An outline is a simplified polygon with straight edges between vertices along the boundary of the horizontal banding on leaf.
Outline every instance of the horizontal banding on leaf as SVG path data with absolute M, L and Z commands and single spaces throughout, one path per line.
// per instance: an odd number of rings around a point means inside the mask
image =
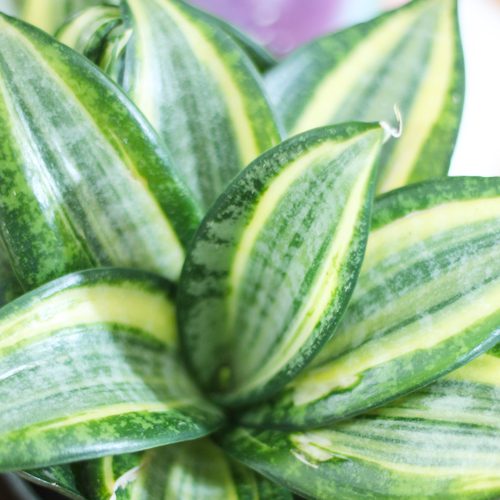
M 204 400 L 186 374 L 178 354 L 172 286 L 163 279 L 146 273 L 114 269 L 88 271 L 66 276 L 19 298 L 0 310 L 0 398 L 3 402 L 0 417 L 0 470 L 45 466 L 115 453 L 135 451 L 202 436 L 210 432 L 222 422 L 221 414 Z
M 242 421 L 249 425 L 288 427 L 318 426 L 362 412 L 426 384 L 483 352 L 496 343 L 500 334 L 500 186 L 499 179 L 463 178 L 450 179 L 425 183 L 393 192 L 378 201 L 374 214 L 374 228 L 370 234 L 364 263 L 352 300 L 336 335 L 322 350 L 311 365 L 285 388 L 274 400 L 259 407 L 254 407 L 242 416 Z
M 226 404 L 237 405 L 264 397 L 284 384 L 300 370 L 332 334 L 349 298 L 363 255 L 370 215 L 375 173 L 374 163 L 384 137 L 383 129 L 378 124 L 347 124 L 311 131 L 291 139 L 261 156 L 238 177 L 210 211 L 197 234 L 184 268 L 179 293 L 179 318 L 185 350 L 193 369 L 205 388 Z

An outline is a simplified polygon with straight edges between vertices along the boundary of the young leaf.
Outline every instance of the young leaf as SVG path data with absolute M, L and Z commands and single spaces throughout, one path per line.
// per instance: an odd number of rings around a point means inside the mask
M 184 250 L 199 222 L 200 211 L 170 167 L 170 160 L 149 125 L 121 91 L 103 74 L 83 57 L 35 28 L 0 14 L 0 204 L 1 232 L 16 273 L 25 288 L 32 288 L 69 272 L 86 268 L 110 265 L 142 268 L 174 279 L 178 278 L 184 259 Z
M 363 256 L 370 218 L 375 170 L 373 166 L 384 139 L 383 129 L 377 124 L 350 123 L 311 131 L 288 140 L 260 157 L 242 172 L 219 199 L 202 223 L 188 256 L 181 279 L 178 302 L 179 320 L 186 354 L 203 387 L 224 404 L 237 405 L 260 399 L 279 389 L 302 369 L 334 331 L 351 294 Z
M 124 87 L 165 141 L 182 173 L 184 179 L 204 208 L 208 208 L 236 174 L 254 158 L 280 141 L 280 136 L 271 110 L 262 90 L 259 77 L 254 67 L 242 51 L 228 35 L 187 4 L 173 0 L 127 0 L 127 20 L 134 34 L 128 45 Z
M 212 431 L 221 424 L 221 414 L 209 403 L 204 400 L 188 377 L 178 356 L 175 314 L 171 286 L 161 278 L 141 272 L 109 269 L 88 271 L 66 276 L 19 298 L 0 310 L 0 398 L 2 405 L 0 416 L 0 471 L 42 467 L 110 454 L 131 452 L 202 436 Z
M 59 26 L 73 14 L 78 11 L 91 5 L 100 4 L 102 0 L 24 0 L 21 15 L 23 20 L 38 27 L 51 34 L 55 33 Z
M 107 39 L 113 29 L 122 23 L 119 7 L 107 5 L 98 5 L 87 8 L 78 15 L 72 18 L 57 31 L 56 35 L 58 40 L 97 63 L 100 57 Z
M 308 498 L 379 499 L 400 499 L 417 500 L 428 498 L 463 500 L 494 499 L 500 496 L 500 359 L 493 352 L 477 359 L 470 364 L 411 396 L 357 418 L 328 427 L 300 432 L 259 431 L 239 428 L 223 438 L 224 446 L 235 458 L 288 488 Z
M 500 179 L 471 177 L 429 182 L 399 190 L 382 197 L 377 203 L 363 267 L 346 315 L 333 340 L 327 344 L 311 365 L 285 388 L 275 400 L 258 408 L 252 408 L 243 418 L 243 422 L 253 425 L 310 427 L 322 425 L 357 414 L 427 384 L 485 351 L 500 340 Z
M 291 500 L 292 496 L 285 490 L 243 466 L 231 460 L 216 446 L 208 439 L 153 449 L 145 453 L 115 457 L 108 457 L 74 466 L 79 483 L 87 498 L 98 500 L 108 500 L 112 498 L 125 498 L 155 500 L 193 499 L 200 500 L 226 499 L 237 500 L 257 500 L 262 499 Z
M 288 130 L 293 134 L 318 126 L 351 120 L 369 121 L 391 119 L 395 103 L 401 110 L 405 126 L 401 140 L 387 144 L 379 160 L 381 168 L 379 191 L 386 191 L 413 182 L 446 175 L 448 170 L 458 130 L 464 98 L 464 75 L 463 58 L 457 20 L 457 0 L 415 0 L 407 5 L 368 22 L 317 40 L 294 53 L 268 74 L 267 87 Z

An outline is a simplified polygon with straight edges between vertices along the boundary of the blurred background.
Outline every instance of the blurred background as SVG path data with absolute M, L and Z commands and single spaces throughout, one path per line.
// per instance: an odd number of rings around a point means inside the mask
M 459 139 L 452 163 L 452 175 L 500 175 L 500 126 L 498 120 L 500 113 L 500 0 L 460 0 L 460 18 L 466 62 L 467 78 L 467 88 L 465 108 Z M 405 0 L 191 0 L 197 5 L 226 19 L 264 44 L 277 56 L 282 57 L 298 46 L 316 37 L 371 18 L 384 10 L 403 4 Z M 14 476 L 0 479 L 0 500 L 12 500 L 33 498 Z M 12 0 L 0 0 L 0 10 L 14 15 L 16 2 Z M 47 493 L 44 498 L 56 498 Z

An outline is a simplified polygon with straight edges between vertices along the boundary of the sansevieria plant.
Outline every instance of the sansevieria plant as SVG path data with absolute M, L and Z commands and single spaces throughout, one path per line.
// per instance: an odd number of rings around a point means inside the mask
M 13 472 L 73 499 L 292 499 L 293 495 L 322 499 L 499 499 L 500 491 L 500 178 L 446 178 L 465 99 L 463 62 L 455 0 L 416 0 L 369 22 L 314 41 L 277 64 L 266 51 L 227 24 L 178 0 L 125 0 L 109 3 L 72 1 L 27 0 L 22 11 L 29 23 L 0 13 L 0 265 L 0 472 Z

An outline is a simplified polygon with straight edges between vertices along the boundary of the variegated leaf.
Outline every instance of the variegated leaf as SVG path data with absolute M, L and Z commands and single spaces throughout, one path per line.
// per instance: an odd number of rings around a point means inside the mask
M 205 439 L 155 449 L 144 453 L 114 457 L 108 457 L 74 466 L 79 484 L 86 497 L 93 500 L 127 499 L 132 500 L 212 500 L 216 499 L 233 500 L 292 500 L 290 493 L 247 468 L 231 460 L 216 446 L 209 439 Z
M 21 15 L 22 19 L 38 27 L 51 34 L 52 34 L 58 29 L 60 25 L 72 15 L 82 9 L 91 5 L 96 5 L 102 3 L 102 0 L 23 0 Z M 107 0 L 108 5 L 114 0 Z
M 272 111 L 262 90 L 259 76 L 251 63 L 232 38 L 189 5 L 176 0 L 128 0 L 123 4 L 128 6 L 126 20 L 134 34 L 127 46 L 127 57 L 123 85 L 132 98 L 163 138 L 181 171 L 184 179 L 202 205 L 207 209 L 237 173 L 260 154 L 281 141 Z
M 223 437 L 224 446 L 234 457 L 275 481 L 308 498 L 371 499 L 400 499 L 417 500 L 434 498 L 442 500 L 493 500 L 500 497 L 500 357 L 492 351 L 428 387 L 390 405 L 362 416 L 327 427 L 299 432 L 259 431 L 240 428 Z
M 221 425 L 222 417 L 218 410 L 203 399 L 187 375 L 178 354 L 175 309 L 172 299 L 172 288 L 164 279 L 140 272 L 109 269 L 88 271 L 66 276 L 15 300 L 0 310 L 0 398 L 2 405 L 0 416 L 0 471 L 42 467 L 117 453 L 136 451 L 203 436 Z
M 200 220 L 200 211 L 187 190 L 172 170 L 169 157 L 151 128 L 125 95 L 104 75 L 83 57 L 40 31 L 19 21 L 0 14 L 0 204 L 1 232 L 16 273 L 24 287 L 30 288 L 75 270 L 106 265 L 143 268 L 176 280 L 184 260 L 184 250 Z
M 427 384 L 447 372 L 462 365 L 494 345 L 500 339 L 500 179 L 469 177 L 429 182 L 395 191 L 381 198 L 377 203 L 365 258 L 355 292 L 337 334 L 323 349 L 311 365 L 285 388 L 273 401 L 251 409 L 242 420 L 250 425 L 307 427 L 321 425 L 359 413 Z
M 370 218 L 375 171 L 374 164 L 384 138 L 384 132 L 378 124 L 360 124 L 352 123 L 308 132 L 287 141 L 258 158 L 228 188 L 204 220 L 189 253 L 180 283 L 178 307 L 180 325 L 186 354 L 203 387 L 224 404 L 238 405 L 261 399 L 280 388 L 301 370 L 334 332 L 351 294 L 363 256 Z
M 415 0 L 407 5 L 368 22 L 317 40 L 295 52 L 270 72 L 267 78 L 267 88 L 289 132 L 293 134 L 318 126 L 350 120 L 391 120 L 395 103 L 401 110 L 405 126 L 401 141 L 387 144 L 380 158 L 381 171 L 378 190 L 385 191 L 414 182 L 434 177 L 445 176 L 448 171 L 460 120 L 464 96 L 464 77 L 463 58 L 457 20 L 457 0 Z

